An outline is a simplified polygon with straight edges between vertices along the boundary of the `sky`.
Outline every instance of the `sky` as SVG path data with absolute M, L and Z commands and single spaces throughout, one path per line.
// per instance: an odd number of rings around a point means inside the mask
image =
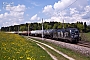
M 3 27 L 11 26 L 16 25 L 28 23 L 33 23 L 35 22 L 40 23 L 43 17 L 44 22 L 48 22 L 52 21 L 63 22 L 63 19 L 65 23 L 76 23 L 78 21 L 82 22 L 86 22 L 89 26 L 90 24 L 90 0 L 0 0 L 0 28 Z

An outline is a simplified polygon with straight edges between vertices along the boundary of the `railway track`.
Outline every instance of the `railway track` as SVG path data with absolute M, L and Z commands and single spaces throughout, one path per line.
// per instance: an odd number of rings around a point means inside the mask
M 76 44 L 75 45 L 81 46 L 85 47 L 90 48 L 90 42 L 88 41 L 84 41 L 82 40 L 80 41 Z M 59 41 L 67 43 L 67 42 L 61 40 L 57 40 L 55 41 Z M 45 41 L 47 38 L 44 38 Z M 70 44 L 72 44 L 71 42 Z M 51 38 L 51 40 L 52 40 L 52 39 Z M 69 42 L 68 41 L 68 43 L 69 43 Z
M 85 47 L 90 48 L 90 42 L 88 41 L 80 40 L 82 41 L 80 41 L 76 44 L 75 45 L 81 46 Z M 63 41 L 61 40 L 56 40 L 59 41 L 72 44 L 73 43 Z
M 90 42 L 84 41 L 80 40 L 82 41 L 78 41 L 80 42 L 76 44 L 72 44 L 59 41 L 48 39 L 44 38 L 46 39 L 43 38 L 43 41 L 46 41 L 59 46 L 61 47 L 70 49 L 76 52 L 78 52 L 84 55 L 89 56 L 90 56 Z M 42 38 L 38 37 L 31 37 L 29 38 L 33 38 L 37 39 L 42 40 Z
M 84 41 L 82 40 L 77 43 L 74 43 L 76 45 L 84 47 L 90 48 L 90 42 L 88 41 Z M 57 40 L 55 41 L 60 41 L 66 43 L 73 44 L 73 43 L 64 41 L 62 40 Z
M 90 42 L 88 41 L 84 41 L 82 40 L 80 41 L 76 44 L 75 45 L 81 46 L 85 47 L 90 48 Z M 60 41 L 66 43 L 67 43 L 67 42 L 61 40 L 57 40 L 55 41 Z M 48 38 L 43 38 L 45 40 Z M 73 43 L 68 42 L 68 43 L 72 44 Z M 40 38 L 40 37 L 39 36 L 39 38 Z M 51 40 L 52 40 L 52 39 L 51 38 Z
M 80 42 L 75 45 L 77 45 L 90 48 L 90 42 L 86 41 L 78 41 Z

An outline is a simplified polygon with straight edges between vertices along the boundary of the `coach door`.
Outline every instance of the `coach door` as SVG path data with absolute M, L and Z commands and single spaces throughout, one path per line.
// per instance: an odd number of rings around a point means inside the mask
M 58 38 L 60 38 L 60 32 L 58 32 Z
M 53 33 L 53 38 L 57 38 L 57 32 L 56 29 Z

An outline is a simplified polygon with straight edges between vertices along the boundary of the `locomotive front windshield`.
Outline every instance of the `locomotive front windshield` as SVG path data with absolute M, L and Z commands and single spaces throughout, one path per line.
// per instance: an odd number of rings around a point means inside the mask
M 75 33 L 79 33 L 79 31 L 77 30 L 75 30 Z
M 78 34 L 80 32 L 76 29 L 72 29 L 69 31 L 73 34 Z

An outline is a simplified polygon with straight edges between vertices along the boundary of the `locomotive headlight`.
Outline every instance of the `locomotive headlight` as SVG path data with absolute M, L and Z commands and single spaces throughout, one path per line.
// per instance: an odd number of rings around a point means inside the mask
M 72 39 L 74 36 L 71 36 Z

